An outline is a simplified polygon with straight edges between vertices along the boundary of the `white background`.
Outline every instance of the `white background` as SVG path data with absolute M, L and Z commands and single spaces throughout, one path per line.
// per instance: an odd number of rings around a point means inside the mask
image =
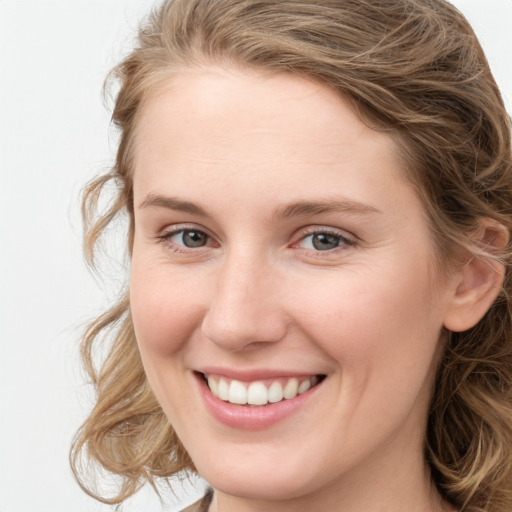
M 78 338 L 83 324 L 102 310 L 114 293 L 116 280 L 96 282 L 86 270 L 81 258 L 81 228 L 79 212 L 79 192 L 84 182 L 112 164 L 116 141 L 108 129 L 109 115 L 103 104 L 101 94 L 102 82 L 107 72 L 130 46 L 138 21 L 155 2 L 151 0 L 0 0 L 0 333 L 0 512 L 87 512 L 112 510 L 87 497 L 75 484 L 68 466 L 68 449 L 73 435 L 91 404 L 91 399 L 78 362 Z M 454 2 L 469 18 L 481 40 L 510 111 L 512 107 L 512 65 L 510 59 L 512 44 L 512 0 L 459 0 Z M 126 504 L 123 511 L 180 510 L 175 499 L 165 508 L 148 490 Z M 183 503 L 194 501 L 195 494 L 188 492 Z

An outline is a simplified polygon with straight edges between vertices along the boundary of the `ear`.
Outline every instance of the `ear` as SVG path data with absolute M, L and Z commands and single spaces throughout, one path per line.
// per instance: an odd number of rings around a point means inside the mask
M 502 253 L 509 241 L 509 231 L 502 225 L 489 219 L 485 219 L 480 222 L 480 227 L 472 238 L 473 245 L 477 248 L 476 254 L 470 254 L 465 260 L 462 265 L 455 270 L 449 279 L 450 285 L 450 298 L 444 319 L 444 328 L 454 332 L 462 332 L 476 325 L 492 305 L 498 294 L 504 278 L 504 266 L 494 259 Z

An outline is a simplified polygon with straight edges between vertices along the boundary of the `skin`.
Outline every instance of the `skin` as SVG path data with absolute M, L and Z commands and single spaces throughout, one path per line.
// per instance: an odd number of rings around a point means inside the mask
M 169 86 L 154 94 L 142 112 L 136 136 L 134 181 L 135 231 L 131 272 L 131 309 L 142 360 L 154 393 L 201 474 L 217 490 L 211 511 L 296 511 L 329 510 L 359 512 L 421 512 L 450 510 L 434 489 L 423 455 L 424 433 L 434 370 L 447 316 L 453 313 L 454 280 L 435 271 L 433 245 L 420 200 L 402 175 L 391 136 L 368 129 L 341 98 L 325 86 L 295 76 L 213 67 L 199 70 L 184 70 L 171 78 Z M 247 370 L 260 369 L 328 376 L 298 411 L 267 429 L 251 431 L 229 427 L 217 421 L 204 406 L 194 372 L 207 366 Z M 304 202 L 337 202 L 336 208 L 289 210 L 287 216 L 279 215 L 289 204 Z M 339 246 L 326 250 L 315 248 L 313 234 L 323 230 L 333 234 Z M 182 235 L 184 229 L 205 233 L 204 246 L 187 248 Z M 176 202 L 154 201 L 154 196 L 173 197 Z

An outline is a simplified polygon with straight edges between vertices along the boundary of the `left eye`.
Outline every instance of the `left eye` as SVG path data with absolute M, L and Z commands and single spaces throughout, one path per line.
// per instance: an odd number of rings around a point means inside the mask
M 203 231 L 189 229 L 185 229 L 174 233 L 170 236 L 168 238 L 171 242 L 177 245 L 181 245 L 190 248 L 196 248 L 206 246 L 208 242 L 209 236 L 202 232 Z
M 304 237 L 301 241 L 302 246 L 307 249 L 311 249 L 319 251 L 326 251 L 334 249 L 348 242 L 345 238 L 340 235 L 335 235 L 337 234 L 318 232 L 320 233 L 313 233 Z

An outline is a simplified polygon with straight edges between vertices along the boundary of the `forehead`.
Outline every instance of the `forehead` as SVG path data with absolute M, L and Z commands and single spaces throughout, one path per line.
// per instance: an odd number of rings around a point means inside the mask
M 328 87 L 313 81 L 286 73 L 274 74 L 227 68 L 186 69 L 170 77 L 168 84 L 153 94 L 142 110 L 138 123 L 135 141 L 135 195 L 159 192 L 156 188 L 186 189 L 192 182 L 200 191 L 212 184 L 241 193 L 256 190 L 279 193 L 326 194 L 326 188 L 334 186 L 351 192 L 353 200 L 372 187 L 376 195 L 389 178 L 400 179 L 396 142 L 387 134 L 370 129 L 354 113 L 349 103 Z

